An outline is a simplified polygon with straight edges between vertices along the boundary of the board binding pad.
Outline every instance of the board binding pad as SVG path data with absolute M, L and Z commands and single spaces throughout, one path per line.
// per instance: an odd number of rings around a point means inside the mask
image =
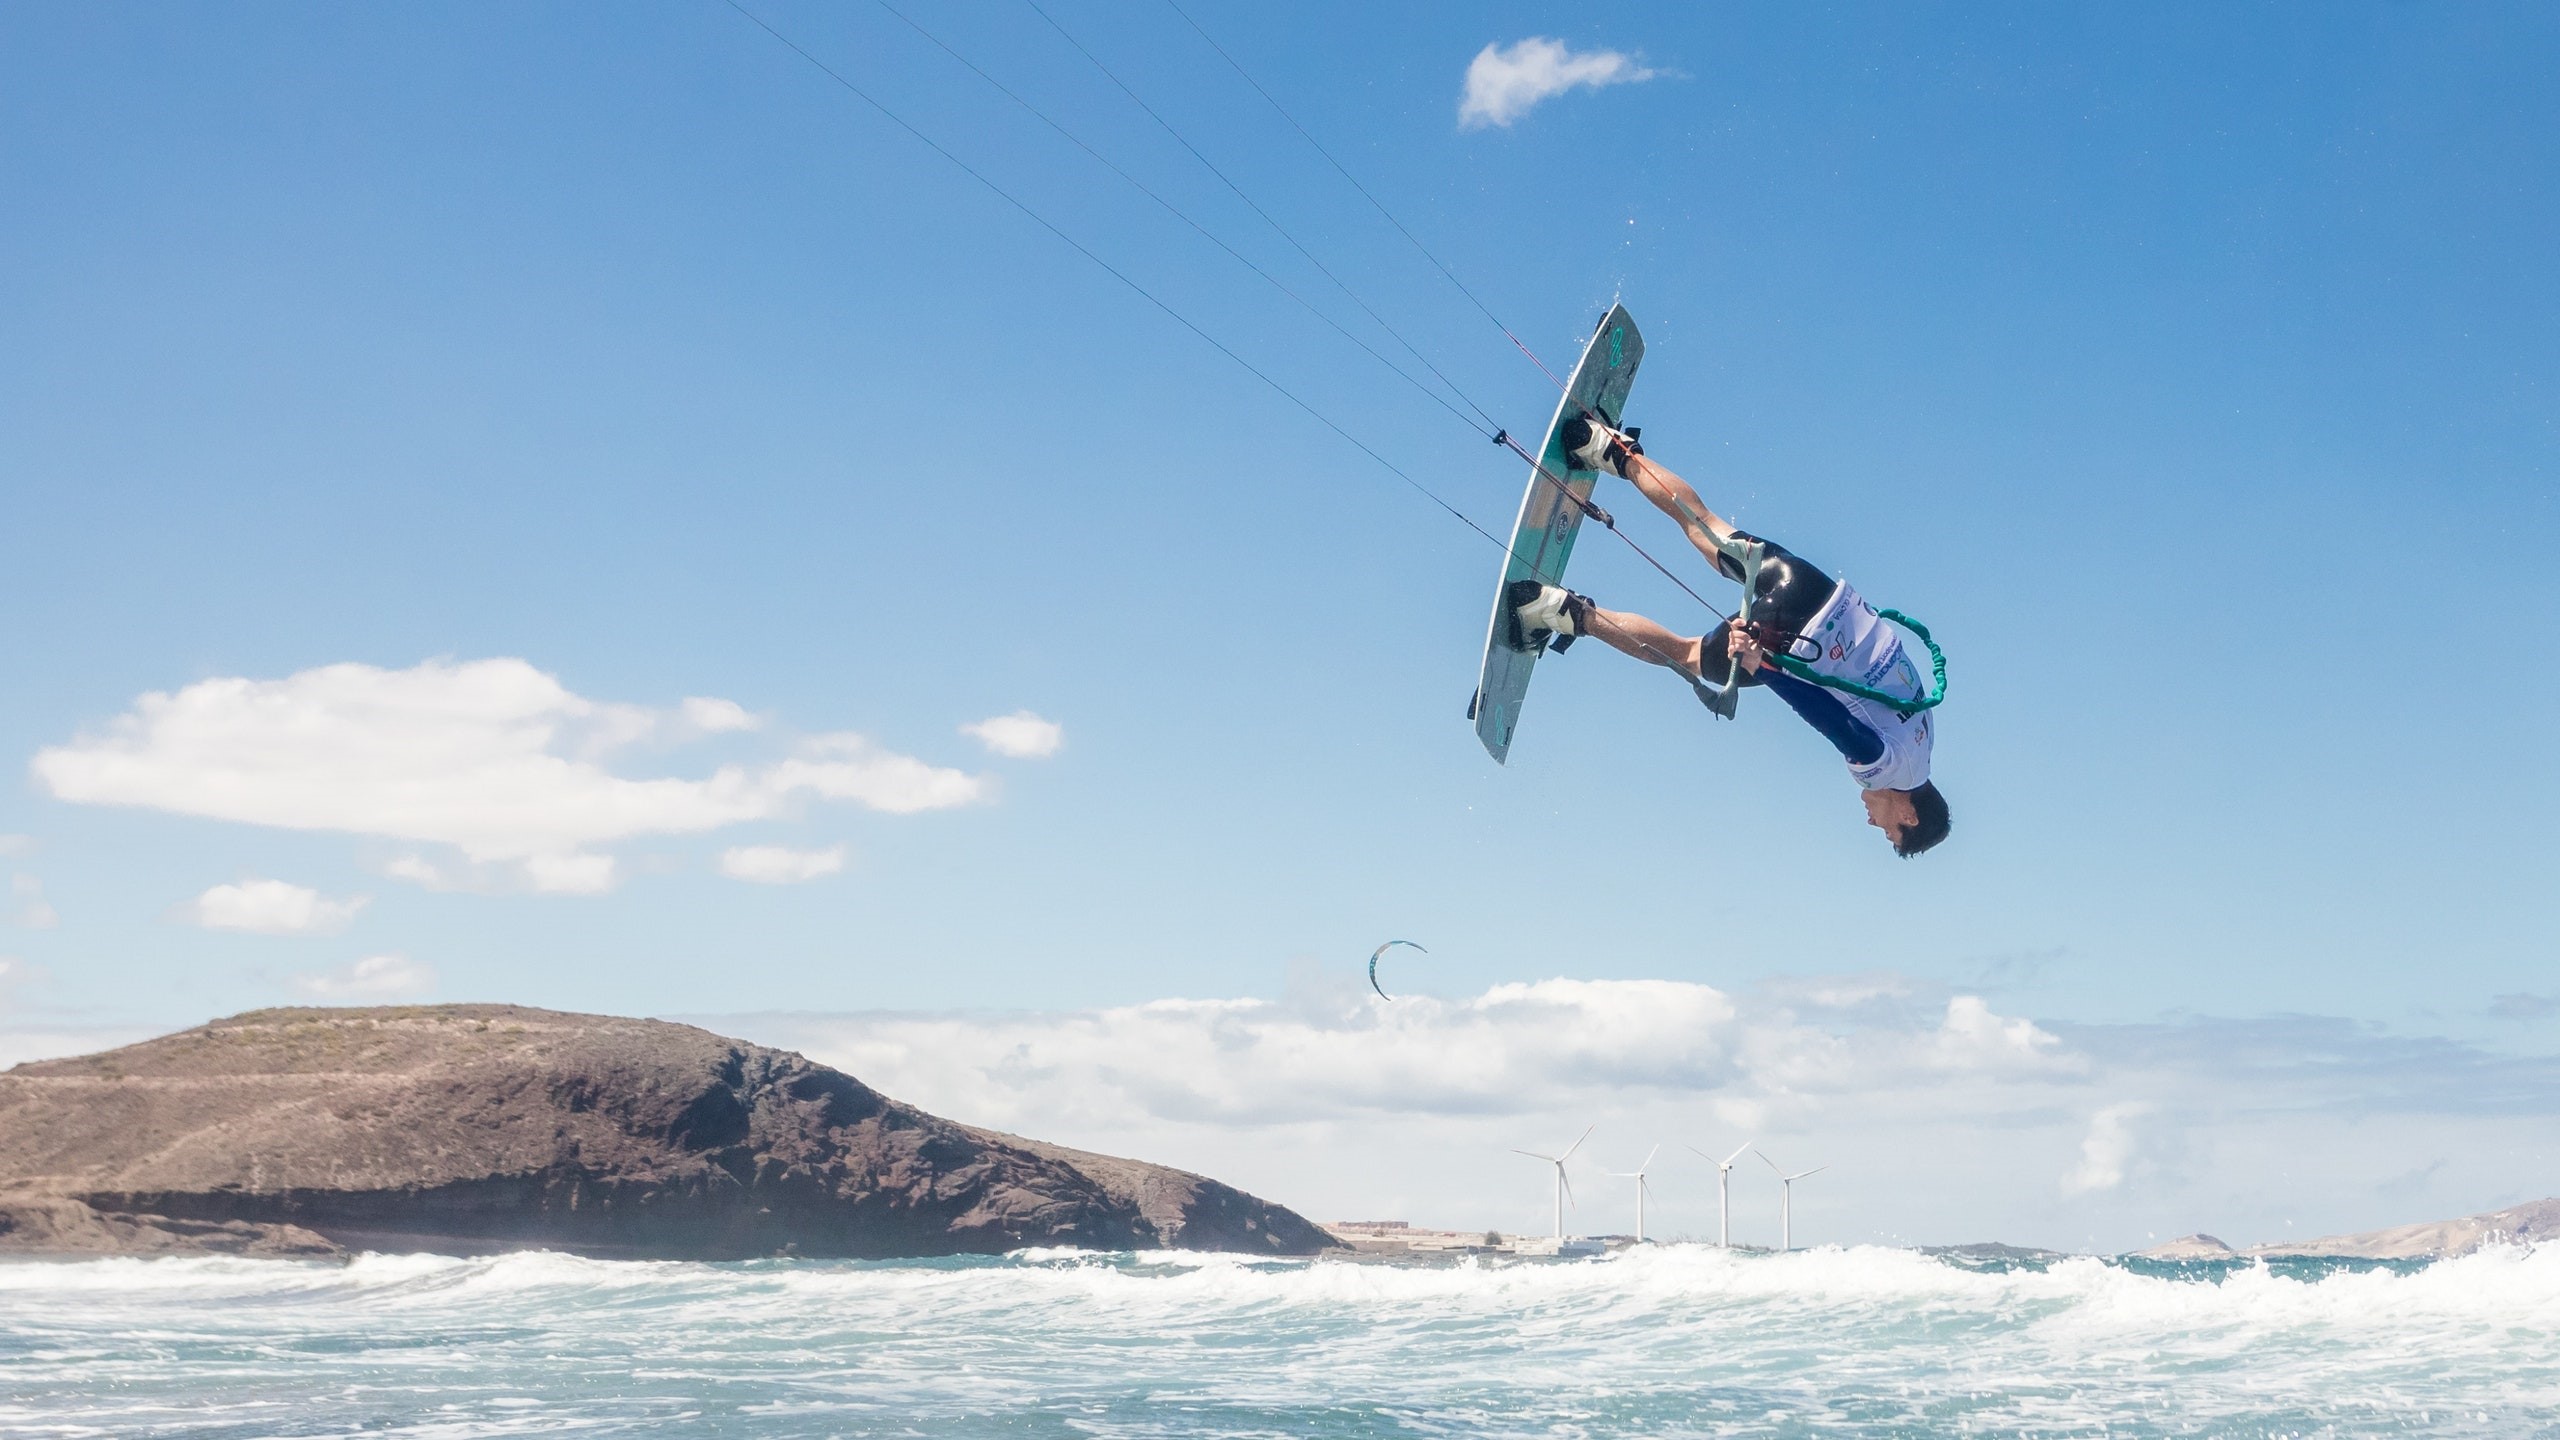
M 1531 676 L 1543 646 L 1522 649 L 1511 646 L 1507 593 L 1512 582 L 1528 577 L 1559 585 L 1585 513 L 1581 503 L 1591 497 L 1599 472 L 1575 468 L 1563 449 L 1562 426 L 1588 409 L 1616 428 L 1644 351 L 1641 333 L 1624 307 L 1614 304 L 1591 337 L 1567 384 L 1538 454 L 1545 470 L 1563 481 L 1574 497 L 1569 500 L 1548 476 L 1532 469 L 1497 586 L 1479 683 L 1469 712 L 1485 749 L 1498 763 L 1505 762 Z

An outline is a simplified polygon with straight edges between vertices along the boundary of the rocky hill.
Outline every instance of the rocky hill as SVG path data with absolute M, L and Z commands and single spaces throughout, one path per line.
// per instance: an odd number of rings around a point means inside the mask
M 2239 1253 L 2217 1237 L 2201 1232 L 2177 1238 L 2134 1253 L 2141 1258 L 2164 1260 L 2218 1260 L 2239 1258 Z
M 1336 1243 L 1299 1215 L 1197 1175 L 976 1129 L 927 1114 L 805 1058 L 670 1023 L 487 1005 L 256 1011 L 98 1055 L 23 1064 L 0 1075 L 0 1250 L 55 1253 L 430 1251 L 464 1254 L 541 1246 L 599 1257 L 733 1259 L 775 1255 L 881 1258 L 1000 1252 L 1032 1244 L 1313 1254 Z
M 2294 1242 L 2267 1243 L 2236 1249 L 2209 1235 L 2190 1235 L 2137 1253 L 2145 1257 L 2161 1259 L 2240 1259 L 2306 1257 L 2382 1259 L 2432 1259 L 2464 1254 L 2491 1243 L 2528 1244 L 2560 1236 L 2560 1197 L 2450 1220 L 2421 1223 Z

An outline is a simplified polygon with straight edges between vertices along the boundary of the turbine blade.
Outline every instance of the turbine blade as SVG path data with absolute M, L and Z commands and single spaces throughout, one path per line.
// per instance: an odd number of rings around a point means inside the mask
M 1827 1164 L 1823 1166 L 1818 1166 L 1803 1172 L 1787 1177 L 1790 1180 L 1797 1178 L 1804 1178 L 1827 1168 Z
M 1511 1152 L 1538 1159 L 1548 1163 L 1560 1163 L 1557 1157 L 1551 1157 L 1538 1153 L 1515 1148 Z
M 1783 1178 L 1785 1174 L 1780 1168 L 1763 1153 L 1754 1149 L 1753 1153 L 1764 1161 L 1772 1170 Z
M 1719 1164 L 1721 1168 L 1729 1168 L 1739 1157 L 1743 1153 L 1751 1148 L 1752 1142 L 1746 1142 Z
M 1574 1153 L 1596 1128 L 1596 1122 L 1591 1126 L 1586 1128 L 1585 1132 L 1573 1142 L 1560 1157 L 1557 1157 L 1559 1163 Z
M 1658 1156 L 1660 1146 L 1658 1142 L 1648 1153 L 1645 1159 L 1640 1165 L 1636 1174 L 1640 1176 L 1648 1170 L 1654 1159 Z

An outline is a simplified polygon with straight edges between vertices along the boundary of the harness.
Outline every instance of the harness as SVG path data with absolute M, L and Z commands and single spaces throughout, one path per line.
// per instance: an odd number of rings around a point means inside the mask
M 1917 700 L 1884 692 L 1848 679 L 1821 673 L 1791 652 L 1803 636 L 1751 620 L 1758 578 L 1769 550 L 1766 542 L 1730 535 L 1714 540 L 1720 554 L 1741 571 L 1742 595 L 1733 623 L 1763 648 L 1771 662 L 1784 672 L 1800 680 L 1887 706 L 1906 718 L 1941 705 L 1947 694 L 1946 659 L 1924 624 L 1894 609 L 1878 609 L 1879 618 L 1898 624 L 1918 638 L 1931 657 L 1933 680 L 1928 695 Z M 1709 711 L 1731 720 L 1738 710 L 1739 675 L 1729 668 L 1727 684 L 1717 685 L 1700 675 L 1690 677 L 1694 692 Z M 1690 517 L 1701 533 L 1713 534 L 1697 517 Z

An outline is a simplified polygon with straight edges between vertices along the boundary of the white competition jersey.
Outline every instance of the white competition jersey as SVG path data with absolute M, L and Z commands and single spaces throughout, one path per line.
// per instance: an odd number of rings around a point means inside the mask
M 1906 649 L 1899 630 L 1859 596 L 1847 582 L 1840 581 L 1832 597 L 1804 628 L 1794 648 L 1794 656 L 1819 673 L 1917 700 L 1927 693 L 1922 672 Z M 1889 706 L 1835 689 L 1828 692 L 1883 741 L 1884 752 L 1874 764 L 1848 766 L 1862 789 L 1911 790 L 1929 780 L 1935 711 L 1922 711 L 1907 718 Z

